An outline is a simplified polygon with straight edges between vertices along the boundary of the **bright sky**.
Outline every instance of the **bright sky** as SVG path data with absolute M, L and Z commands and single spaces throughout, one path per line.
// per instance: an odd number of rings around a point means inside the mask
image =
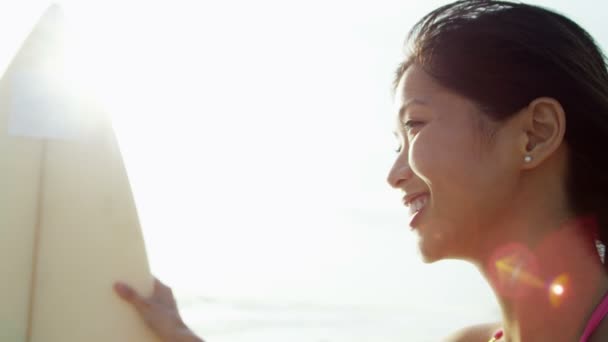
M 395 154 L 390 86 L 407 31 L 419 17 L 446 1 L 379 0 L 363 2 L 330 0 L 294 1 L 265 0 L 193 1 L 102 1 L 64 0 L 63 5 L 74 36 L 82 43 L 83 77 L 98 80 L 97 87 L 114 117 L 139 210 L 153 272 L 185 297 L 192 295 L 266 298 L 370 305 L 435 306 L 439 315 L 464 309 L 465 321 L 482 319 L 495 311 L 491 292 L 470 266 L 454 261 L 424 266 L 417 255 L 415 236 L 410 233 L 398 193 L 390 189 L 385 180 Z M 0 4 L 0 68 L 4 68 L 48 1 L 16 0 Z M 598 1 L 534 1 L 565 13 L 588 29 L 604 47 L 608 37 Z

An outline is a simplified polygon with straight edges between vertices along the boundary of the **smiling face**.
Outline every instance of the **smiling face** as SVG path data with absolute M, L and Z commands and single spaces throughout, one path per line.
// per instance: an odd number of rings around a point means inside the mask
M 420 234 L 419 247 L 424 259 L 428 262 L 444 258 L 472 258 L 479 252 L 479 246 L 486 242 L 492 233 L 493 224 L 508 212 L 508 204 L 513 199 L 518 179 L 517 166 L 521 164 L 520 160 L 515 160 L 512 152 L 514 133 L 507 124 L 493 122 L 470 100 L 442 87 L 418 66 L 412 64 L 404 74 L 396 90 L 395 108 L 397 120 L 397 135 L 400 141 L 401 149 L 388 177 L 390 185 L 407 193 L 428 193 L 428 200 L 413 222 L 413 228 Z M 493 132 L 491 139 L 488 132 Z

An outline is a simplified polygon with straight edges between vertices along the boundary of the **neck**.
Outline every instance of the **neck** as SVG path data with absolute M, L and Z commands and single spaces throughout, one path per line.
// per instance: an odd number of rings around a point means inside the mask
M 486 252 L 484 257 L 475 263 L 491 285 L 501 306 L 506 340 L 511 342 L 526 341 L 577 341 L 582 333 L 591 314 L 608 289 L 608 279 L 598 255 L 593 236 L 581 223 L 569 222 L 556 229 L 546 229 L 542 236 L 519 238 L 510 237 L 506 243 L 490 245 L 499 247 Z M 529 232 L 529 228 L 521 230 Z

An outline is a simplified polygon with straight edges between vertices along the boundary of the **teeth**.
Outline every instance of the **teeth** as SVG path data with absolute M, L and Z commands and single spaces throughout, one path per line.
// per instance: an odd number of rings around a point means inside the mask
M 423 195 L 418 197 L 413 201 L 409 203 L 409 214 L 412 215 L 419 211 L 421 209 L 425 206 L 428 200 L 428 195 Z

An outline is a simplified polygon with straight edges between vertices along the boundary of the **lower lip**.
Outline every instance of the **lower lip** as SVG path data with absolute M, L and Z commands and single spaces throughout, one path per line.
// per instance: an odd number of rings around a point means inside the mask
M 426 208 L 426 205 L 418 211 L 412 216 L 410 220 L 409 225 L 412 230 L 416 229 L 417 226 L 421 218 L 422 213 L 423 213 Z

